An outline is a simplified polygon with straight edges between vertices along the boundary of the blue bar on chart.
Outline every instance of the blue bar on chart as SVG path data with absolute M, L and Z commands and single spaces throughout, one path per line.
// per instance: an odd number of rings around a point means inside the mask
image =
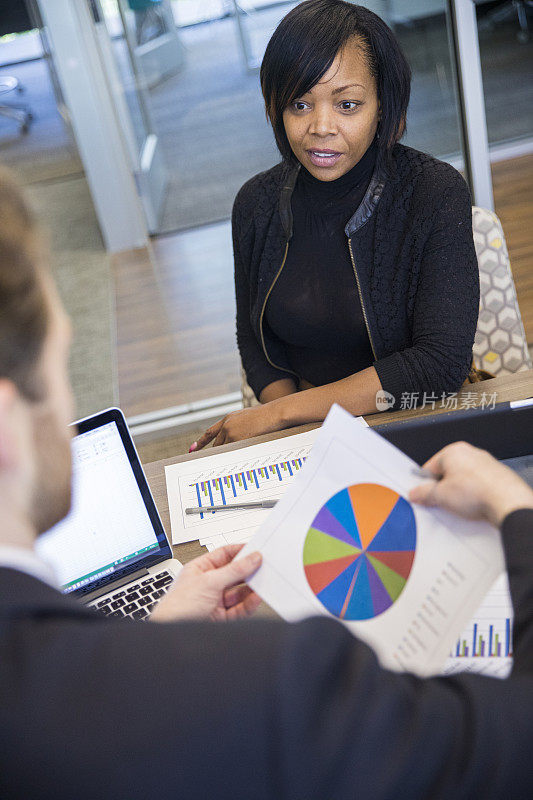
M 506 619 L 506 650 L 505 655 L 508 656 L 510 655 L 511 645 L 511 636 L 510 623 L 510 619 Z

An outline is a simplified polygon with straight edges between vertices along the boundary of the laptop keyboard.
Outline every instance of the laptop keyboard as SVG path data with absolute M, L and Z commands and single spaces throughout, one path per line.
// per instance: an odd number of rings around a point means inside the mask
M 127 617 L 137 620 L 142 620 L 147 618 L 157 602 L 168 590 L 174 579 L 170 572 L 164 571 L 115 592 L 102 600 L 89 604 L 90 607 L 109 618 Z

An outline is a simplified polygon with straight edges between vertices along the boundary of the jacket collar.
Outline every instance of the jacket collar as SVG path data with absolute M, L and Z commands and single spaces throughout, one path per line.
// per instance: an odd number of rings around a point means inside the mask
M 381 197 L 387 177 L 386 170 L 377 164 L 364 197 L 358 208 L 345 226 L 346 235 L 349 238 L 366 223 L 373 213 Z M 287 241 L 292 237 L 293 229 L 293 218 L 291 206 L 291 200 L 301 166 L 299 163 L 297 166 L 289 165 L 284 175 L 279 200 L 279 212 L 283 228 Z
M 363 199 L 353 215 L 345 226 L 345 232 L 348 238 L 351 238 L 368 220 L 372 215 L 379 202 L 385 185 L 386 175 L 385 171 L 382 167 L 377 166 L 372 176 L 367 190 Z

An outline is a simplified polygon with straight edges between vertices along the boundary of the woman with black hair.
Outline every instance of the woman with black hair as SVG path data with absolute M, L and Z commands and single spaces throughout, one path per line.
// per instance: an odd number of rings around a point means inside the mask
M 268 115 L 283 162 L 249 180 L 238 193 L 232 215 L 237 309 L 237 339 L 245 374 L 261 405 L 229 415 L 208 429 L 191 450 L 199 449 L 214 440 L 215 445 L 325 418 L 334 401 L 358 415 L 426 400 L 437 401 L 443 393 L 456 391 L 469 375 L 479 302 L 479 278 L 471 225 L 471 197 L 462 176 L 448 164 L 398 143 L 405 130 L 412 74 L 391 29 L 369 9 L 341 0 L 306 0 L 289 12 L 278 26 L 267 47 L 261 69 L 261 84 Z

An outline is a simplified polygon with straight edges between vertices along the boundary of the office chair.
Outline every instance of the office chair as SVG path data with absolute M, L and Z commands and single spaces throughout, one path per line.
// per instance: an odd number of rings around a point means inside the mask
M 0 37 L 10 34 L 26 32 L 35 27 L 30 16 L 27 4 L 23 2 L 13 2 L 13 0 L 0 0 Z M 22 92 L 23 88 L 17 79 L 11 76 L 0 75 L 0 115 L 13 119 L 20 124 L 20 131 L 24 133 L 28 131 L 32 118 L 31 114 L 26 106 L 7 103 L 3 102 L 4 96 L 13 91 Z
M 24 106 L 4 103 L 0 101 L 0 115 L 19 121 L 21 134 L 28 132 L 33 117 L 30 111 Z M 0 98 L 4 95 L 13 91 L 22 92 L 23 88 L 16 77 L 8 76 L 0 76 Z

